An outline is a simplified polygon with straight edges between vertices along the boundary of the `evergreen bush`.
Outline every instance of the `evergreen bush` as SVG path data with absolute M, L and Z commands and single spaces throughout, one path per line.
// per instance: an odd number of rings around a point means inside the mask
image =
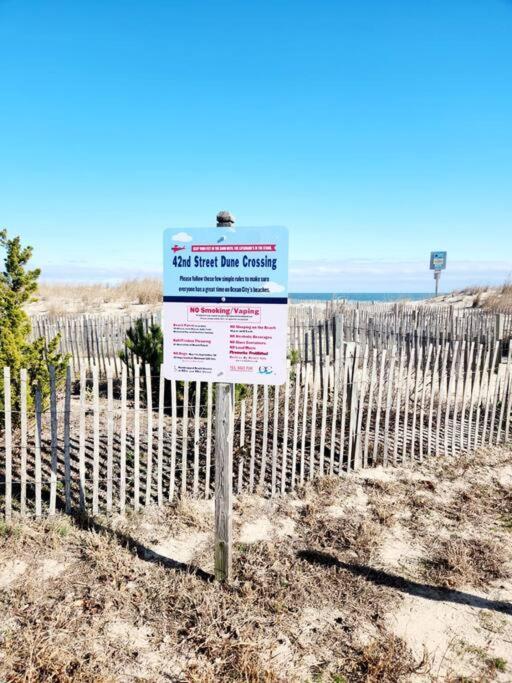
M 68 357 L 59 352 L 59 344 L 60 340 L 58 336 L 48 343 L 43 337 L 30 342 L 31 325 L 30 319 L 23 307 L 34 298 L 40 273 L 39 269 L 28 270 L 27 265 L 32 255 L 32 246 L 22 246 L 20 237 L 9 239 L 6 229 L 0 232 L 0 247 L 5 248 L 4 270 L 0 275 L 0 366 L 2 377 L 0 384 L 0 409 L 4 409 L 3 367 L 9 367 L 11 371 L 12 408 L 15 422 L 19 411 L 20 391 L 20 369 L 26 368 L 28 376 L 29 390 L 27 394 L 28 410 L 33 407 L 33 389 L 37 384 L 41 391 L 43 405 L 47 405 L 50 389 L 49 365 L 54 365 L 58 383 L 64 378 Z

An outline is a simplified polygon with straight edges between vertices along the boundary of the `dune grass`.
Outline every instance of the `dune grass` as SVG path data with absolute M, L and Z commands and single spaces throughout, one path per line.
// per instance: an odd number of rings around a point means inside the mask
M 84 312 L 93 311 L 110 304 L 118 307 L 134 305 L 147 306 L 155 306 L 160 304 L 162 299 L 162 282 L 156 278 L 143 278 L 124 281 L 113 285 L 107 284 L 41 283 L 37 293 L 37 299 L 38 307 L 45 303 L 44 308 L 51 314 L 57 314 L 72 310 L 76 312 Z

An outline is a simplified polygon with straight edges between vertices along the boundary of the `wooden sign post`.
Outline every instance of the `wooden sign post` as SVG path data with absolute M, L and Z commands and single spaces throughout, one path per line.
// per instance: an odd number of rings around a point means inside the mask
M 282 385 L 286 380 L 287 371 L 288 257 L 288 230 L 282 226 L 235 228 L 233 215 L 223 211 L 217 215 L 216 227 L 192 228 L 168 228 L 163 234 L 164 274 L 163 320 L 164 338 L 164 376 L 171 381 L 202 382 L 216 385 L 215 428 L 215 576 L 218 581 L 229 581 L 231 574 L 232 552 L 233 446 L 235 382 L 256 385 Z M 185 476 L 182 481 L 182 495 L 187 493 Z M 184 445 L 183 460 L 185 472 L 187 452 Z
M 230 580 L 232 565 L 232 495 L 233 461 L 232 451 L 233 443 L 233 436 L 234 384 L 219 382 L 216 386 L 215 425 L 215 526 L 214 549 L 214 572 L 216 580 L 223 582 Z M 234 218 L 229 212 L 221 211 L 217 216 L 217 227 L 231 227 L 235 222 Z

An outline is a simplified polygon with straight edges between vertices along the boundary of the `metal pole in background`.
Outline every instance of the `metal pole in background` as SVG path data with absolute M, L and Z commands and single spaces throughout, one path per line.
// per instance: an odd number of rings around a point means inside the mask
M 223 582 L 229 581 L 231 577 L 232 557 L 232 493 L 233 459 L 232 455 L 233 437 L 234 384 L 221 382 L 216 384 L 215 427 L 215 510 L 214 571 L 216 580 Z M 235 218 L 228 212 L 222 211 L 217 214 L 217 227 L 231 227 L 235 222 Z
M 434 271 L 435 287 L 435 295 L 437 298 L 438 294 L 439 286 L 439 281 L 441 273 L 441 271 L 437 270 Z

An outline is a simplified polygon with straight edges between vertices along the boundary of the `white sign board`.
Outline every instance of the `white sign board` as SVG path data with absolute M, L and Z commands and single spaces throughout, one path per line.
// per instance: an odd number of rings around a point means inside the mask
M 167 379 L 280 385 L 286 381 L 288 294 L 288 230 L 282 227 L 250 228 L 219 227 L 215 228 L 171 229 L 164 231 L 164 372 Z

